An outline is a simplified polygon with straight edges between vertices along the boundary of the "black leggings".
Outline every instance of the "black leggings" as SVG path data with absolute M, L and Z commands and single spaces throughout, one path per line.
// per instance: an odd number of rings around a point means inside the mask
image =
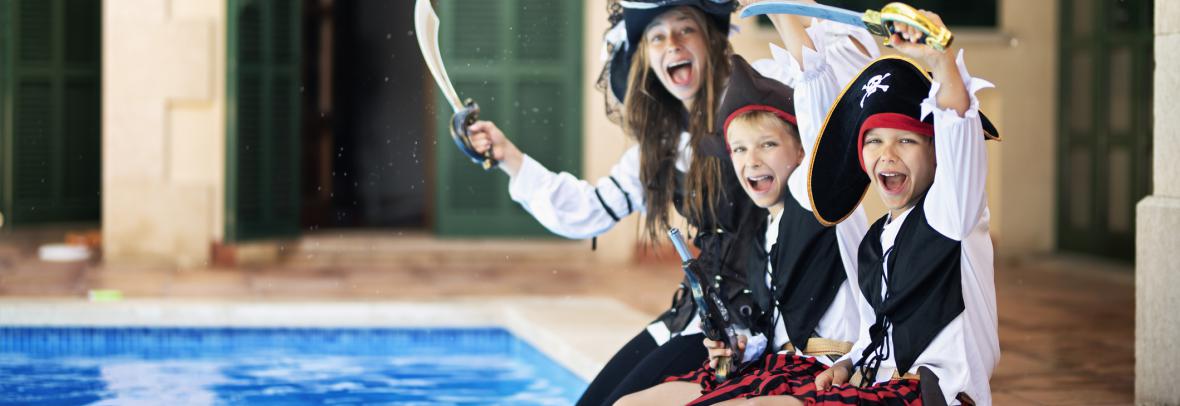
M 576 405 L 585 406 L 610 405 L 623 396 L 649 388 L 660 383 L 668 376 L 685 374 L 701 367 L 707 358 L 707 352 L 702 343 L 704 337 L 702 333 L 675 337 L 659 346 L 645 329 L 637 335 L 614 355 L 589 385 Z

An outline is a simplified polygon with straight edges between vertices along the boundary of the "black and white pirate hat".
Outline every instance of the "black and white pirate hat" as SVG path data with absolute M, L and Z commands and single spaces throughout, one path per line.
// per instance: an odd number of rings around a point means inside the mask
M 611 21 L 613 25 L 604 37 L 604 54 L 605 64 L 600 80 L 604 80 L 611 95 L 620 103 L 624 100 L 627 88 L 628 75 L 633 57 L 644 32 L 649 24 L 662 13 L 678 6 L 692 6 L 702 11 L 721 33 L 728 34 L 730 26 L 730 17 L 737 4 L 736 0 L 618 0 L 612 12 Z
M 931 77 L 912 60 L 897 56 L 883 56 L 869 64 L 845 88 L 828 114 L 814 148 L 808 183 L 809 193 L 816 218 L 825 225 L 837 224 L 850 215 L 866 194 L 871 181 L 861 154 L 865 132 L 873 128 L 894 128 L 934 137 L 933 115 L 922 118 L 921 103 L 928 95 L 932 84 Z M 999 133 L 987 117 L 980 113 L 985 139 L 999 139 Z

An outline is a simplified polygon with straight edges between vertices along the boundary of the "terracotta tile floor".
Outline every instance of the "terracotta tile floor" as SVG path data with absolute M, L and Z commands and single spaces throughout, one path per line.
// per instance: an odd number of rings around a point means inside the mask
M 280 265 L 223 269 L 178 270 L 165 267 L 97 265 L 93 263 L 51 264 L 33 259 L 35 243 L 0 237 L 0 297 L 85 297 L 87 290 L 100 288 L 119 289 L 128 297 L 222 298 L 251 299 L 430 300 L 461 296 L 526 295 L 562 297 L 584 295 L 611 297 L 654 316 L 666 306 L 680 275 L 676 263 L 600 264 L 584 243 L 525 242 L 481 243 L 437 241 L 424 237 L 388 238 L 375 233 L 308 238 Z M 1134 281 L 1131 266 L 1077 258 L 1051 257 L 999 264 L 996 273 L 1002 359 L 992 381 L 996 405 L 1042 405 L 1065 404 L 1117 405 L 1133 403 L 1134 381 Z

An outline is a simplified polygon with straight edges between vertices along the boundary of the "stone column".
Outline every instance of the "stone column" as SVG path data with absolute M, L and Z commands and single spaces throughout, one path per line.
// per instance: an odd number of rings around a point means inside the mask
M 225 145 L 225 1 L 157 0 L 105 0 L 103 6 L 103 123 L 102 218 L 104 259 L 108 264 L 137 263 L 200 266 L 208 262 L 211 242 L 220 239 L 223 233 Z
M 1155 44 L 1153 158 L 1153 194 L 1138 202 L 1136 219 L 1136 404 L 1180 404 L 1180 387 L 1173 379 L 1180 374 L 1180 306 L 1180 258 L 1176 254 L 1180 247 L 1180 115 L 1176 114 L 1176 106 L 1180 104 L 1180 3 L 1173 0 L 1155 0 Z

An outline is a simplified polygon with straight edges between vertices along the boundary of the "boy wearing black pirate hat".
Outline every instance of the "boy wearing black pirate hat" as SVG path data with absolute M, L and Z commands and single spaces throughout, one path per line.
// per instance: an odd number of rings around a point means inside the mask
M 818 220 L 829 225 L 842 222 L 855 209 L 871 184 L 890 212 L 871 226 L 860 246 L 858 262 L 859 291 L 874 313 L 871 319 L 862 318 L 859 338 L 847 355 L 816 378 L 814 387 L 804 387 L 781 404 L 991 404 L 989 378 L 999 359 L 993 261 L 985 187 L 987 167 L 985 139 L 997 138 L 997 130 L 979 111 L 975 92 L 993 85 L 967 74 L 960 50 L 957 58 L 915 43 L 922 34 L 905 26 L 890 41 L 895 48 L 931 69 L 933 78 L 915 61 L 899 57 L 882 57 L 865 68 L 846 88 L 832 108 L 815 147 L 808 188 Z M 941 21 L 934 13 L 922 12 L 941 26 Z

